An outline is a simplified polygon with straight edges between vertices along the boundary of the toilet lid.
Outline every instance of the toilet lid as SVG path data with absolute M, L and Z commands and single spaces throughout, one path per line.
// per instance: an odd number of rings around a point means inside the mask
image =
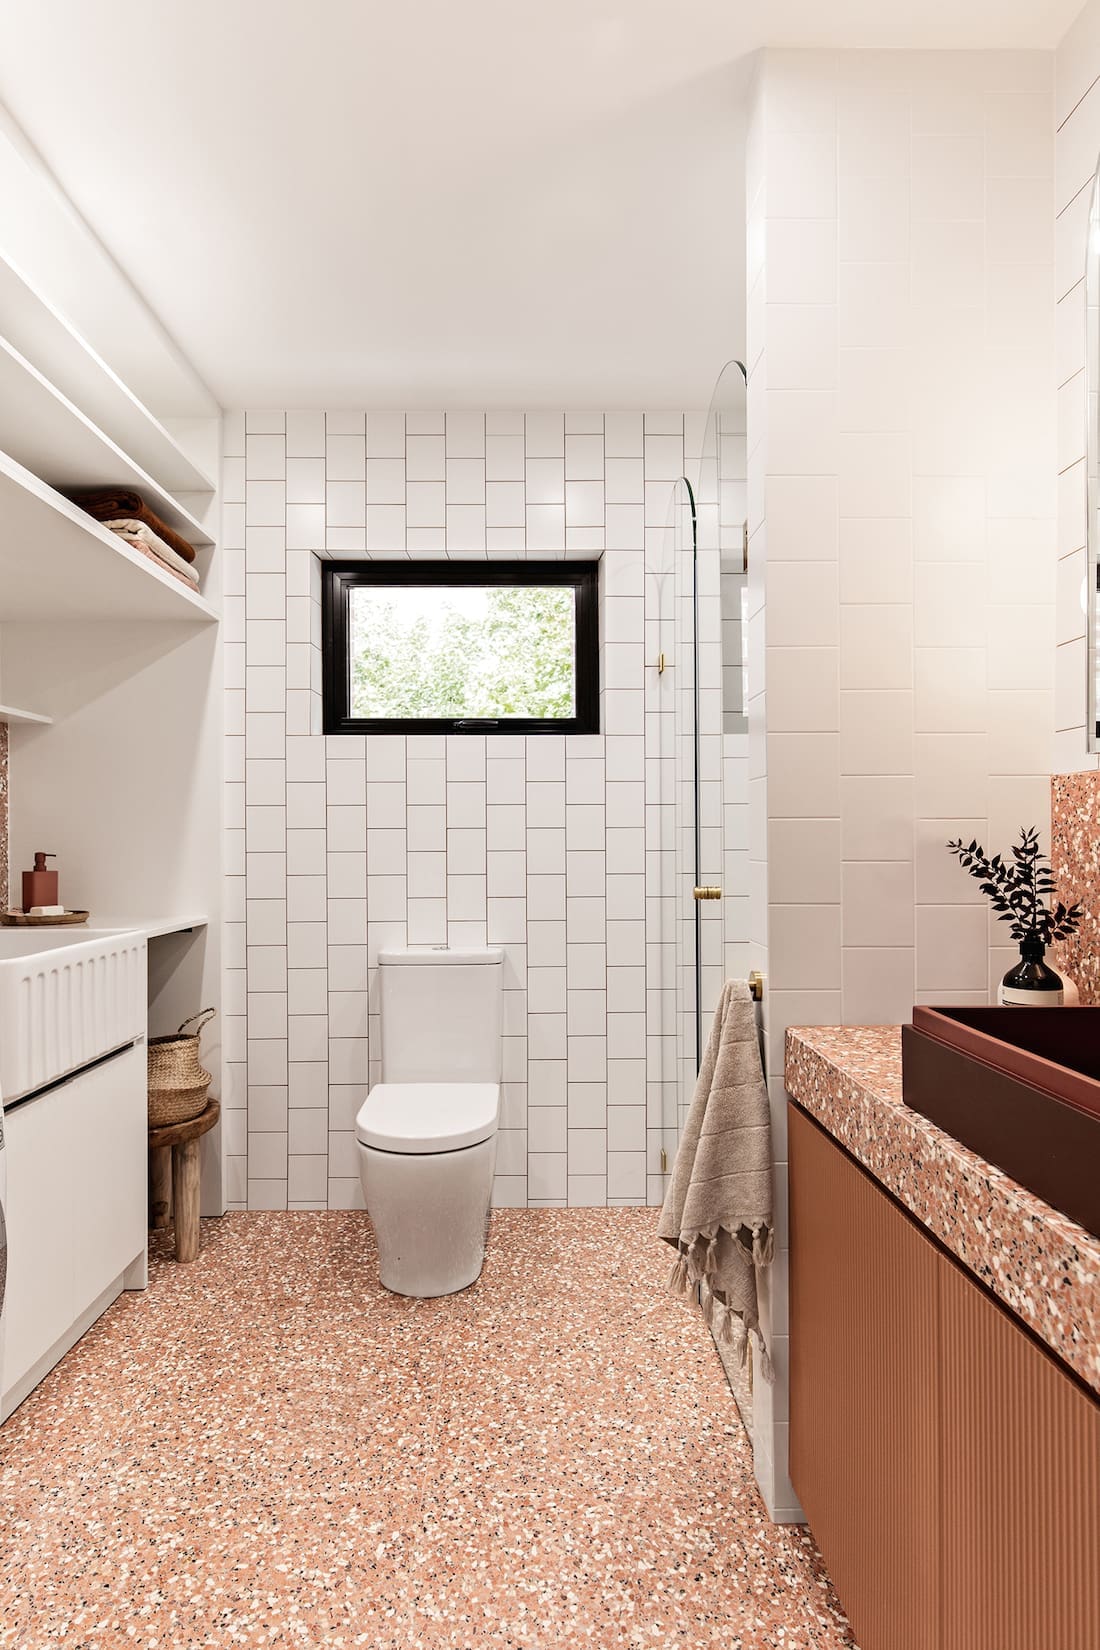
M 499 1086 L 486 1083 L 382 1083 L 371 1089 L 356 1118 L 356 1137 L 362 1144 L 394 1153 L 421 1154 L 450 1151 L 477 1144 L 492 1135 L 498 1124 Z

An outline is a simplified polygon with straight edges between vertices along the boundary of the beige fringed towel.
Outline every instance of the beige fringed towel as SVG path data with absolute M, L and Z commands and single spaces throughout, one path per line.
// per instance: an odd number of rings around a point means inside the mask
M 754 1004 L 745 981 L 726 983 L 719 1002 L 658 1225 L 658 1235 L 678 1250 L 669 1285 L 685 1294 L 703 1282 L 703 1310 L 720 1343 L 731 1345 L 744 1364 L 750 1333 L 757 1335 L 764 1378 L 773 1379 L 770 1357 L 759 1327 L 756 1269 L 771 1261 L 773 1253 L 772 1161 L 769 1102 L 762 1070 Z

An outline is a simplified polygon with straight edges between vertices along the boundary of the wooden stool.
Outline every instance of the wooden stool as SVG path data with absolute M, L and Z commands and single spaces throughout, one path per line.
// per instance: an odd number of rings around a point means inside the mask
M 174 1227 L 176 1261 L 182 1263 L 194 1261 L 199 1252 L 200 1210 L 200 1138 L 218 1122 L 221 1107 L 217 1100 L 210 1100 L 202 1113 L 184 1122 L 149 1129 L 150 1168 L 150 1216 L 153 1229 L 164 1229 L 172 1220 Z

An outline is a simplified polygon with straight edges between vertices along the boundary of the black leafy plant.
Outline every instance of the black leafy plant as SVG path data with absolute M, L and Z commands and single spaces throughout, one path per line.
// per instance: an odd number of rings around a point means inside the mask
M 1011 923 L 1011 936 L 1021 944 L 1045 947 L 1074 933 L 1085 915 L 1079 902 L 1067 908 L 1061 901 L 1051 902 L 1055 889 L 1049 858 L 1040 853 L 1037 828 L 1021 828 L 1019 843 L 1011 849 L 1009 861 L 998 854 L 989 859 L 976 841 L 965 844 L 961 838 L 946 845 L 964 869 L 979 881 L 982 893 L 988 897 L 999 919 Z

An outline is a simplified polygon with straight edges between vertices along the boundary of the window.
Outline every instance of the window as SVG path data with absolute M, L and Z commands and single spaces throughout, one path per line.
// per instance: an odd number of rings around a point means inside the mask
M 528 562 L 375 561 L 323 563 L 324 724 L 326 733 L 409 732 L 589 733 L 598 732 L 598 563 Z

